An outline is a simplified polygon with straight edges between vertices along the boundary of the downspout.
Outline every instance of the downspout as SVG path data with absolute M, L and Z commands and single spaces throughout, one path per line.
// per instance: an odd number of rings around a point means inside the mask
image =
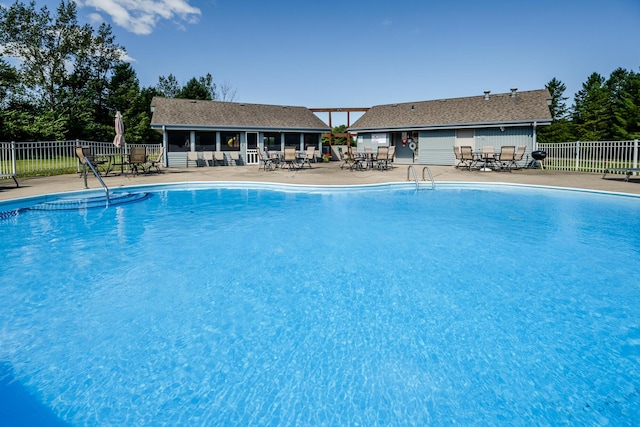
M 533 135 L 532 133 L 533 139 L 533 151 L 537 151 L 538 150 L 537 141 L 537 123 L 535 120 L 532 125 L 533 131 Z

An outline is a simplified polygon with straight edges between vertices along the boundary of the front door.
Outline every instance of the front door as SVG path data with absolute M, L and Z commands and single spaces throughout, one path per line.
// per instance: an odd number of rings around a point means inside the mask
M 252 165 L 259 164 L 258 151 L 257 153 L 258 141 L 258 132 L 247 132 L 246 135 L 247 146 L 246 153 L 246 163 Z

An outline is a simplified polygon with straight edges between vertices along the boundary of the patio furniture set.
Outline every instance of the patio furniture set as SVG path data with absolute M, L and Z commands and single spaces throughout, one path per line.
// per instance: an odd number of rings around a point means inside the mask
M 360 152 L 355 150 L 347 150 L 346 152 L 339 150 L 342 162 L 341 169 L 346 167 L 350 170 L 364 171 L 369 169 L 388 170 L 393 168 L 393 162 L 395 155 L 395 146 L 382 146 L 377 148 L 375 154 L 370 147 L 365 147 L 364 151 Z
M 493 146 L 484 146 L 481 151 L 473 151 L 472 146 L 453 146 L 454 152 L 457 163 L 455 167 L 470 170 L 474 169 L 485 172 L 488 171 L 506 171 L 510 172 L 514 169 L 520 168 L 518 162 L 522 161 L 526 150 L 525 146 L 518 147 L 512 146 L 502 146 L 499 152 L 496 153 Z
M 137 175 L 141 173 L 147 174 L 152 172 L 159 173 L 161 172 L 160 168 L 164 154 L 162 147 L 156 157 L 150 157 L 146 147 L 135 146 L 130 148 L 129 153 L 101 153 L 93 154 L 88 147 L 76 147 L 76 154 L 81 164 L 86 166 L 85 159 L 91 162 L 91 163 L 102 176 L 106 177 L 111 173 L 119 175 L 128 174 Z
M 311 162 L 316 163 L 316 147 L 309 147 L 303 151 L 298 150 L 294 147 L 285 147 L 284 152 L 276 151 L 264 151 L 258 148 L 259 170 L 272 171 L 276 169 L 301 170 L 306 165 L 311 169 Z

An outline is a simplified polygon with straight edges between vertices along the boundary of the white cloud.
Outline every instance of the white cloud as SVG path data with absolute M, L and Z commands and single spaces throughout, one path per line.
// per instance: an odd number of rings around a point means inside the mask
M 90 7 L 109 15 L 115 24 L 124 28 L 136 34 L 140 34 L 144 35 L 149 34 L 153 31 L 158 21 L 162 19 L 175 20 L 188 23 L 196 23 L 201 14 L 200 9 L 189 5 L 188 0 L 77 0 L 78 6 Z M 91 17 L 101 16 L 95 12 Z
M 104 21 L 103 17 L 100 14 L 96 13 L 90 13 L 88 16 L 89 19 L 91 23 L 96 24 L 100 24 L 104 22 Z

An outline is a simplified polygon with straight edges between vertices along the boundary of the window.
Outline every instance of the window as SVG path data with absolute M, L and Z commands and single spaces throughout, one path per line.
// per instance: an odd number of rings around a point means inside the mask
M 285 146 L 288 147 L 294 147 L 299 148 L 300 146 L 300 134 L 286 133 L 285 136 Z
M 309 147 L 315 147 L 317 148 L 319 144 L 319 135 L 317 134 L 311 134 L 307 133 L 305 134 L 304 135 L 304 147 L 305 149 Z
M 170 131 L 172 130 L 167 131 L 168 149 L 169 152 L 185 152 L 190 150 L 190 131 Z
M 265 150 L 270 151 L 282 151 L 281 145 L 280 138 L 280 133 L 264 133 L 263 142 Z
M 216 132 L 209 132 L 199 131 L 195 133 L 196 147 L 196 151 L 216 151 Z
M 236 132 L 221 132 L 221 151 L 240 151 L 240 134 Z

